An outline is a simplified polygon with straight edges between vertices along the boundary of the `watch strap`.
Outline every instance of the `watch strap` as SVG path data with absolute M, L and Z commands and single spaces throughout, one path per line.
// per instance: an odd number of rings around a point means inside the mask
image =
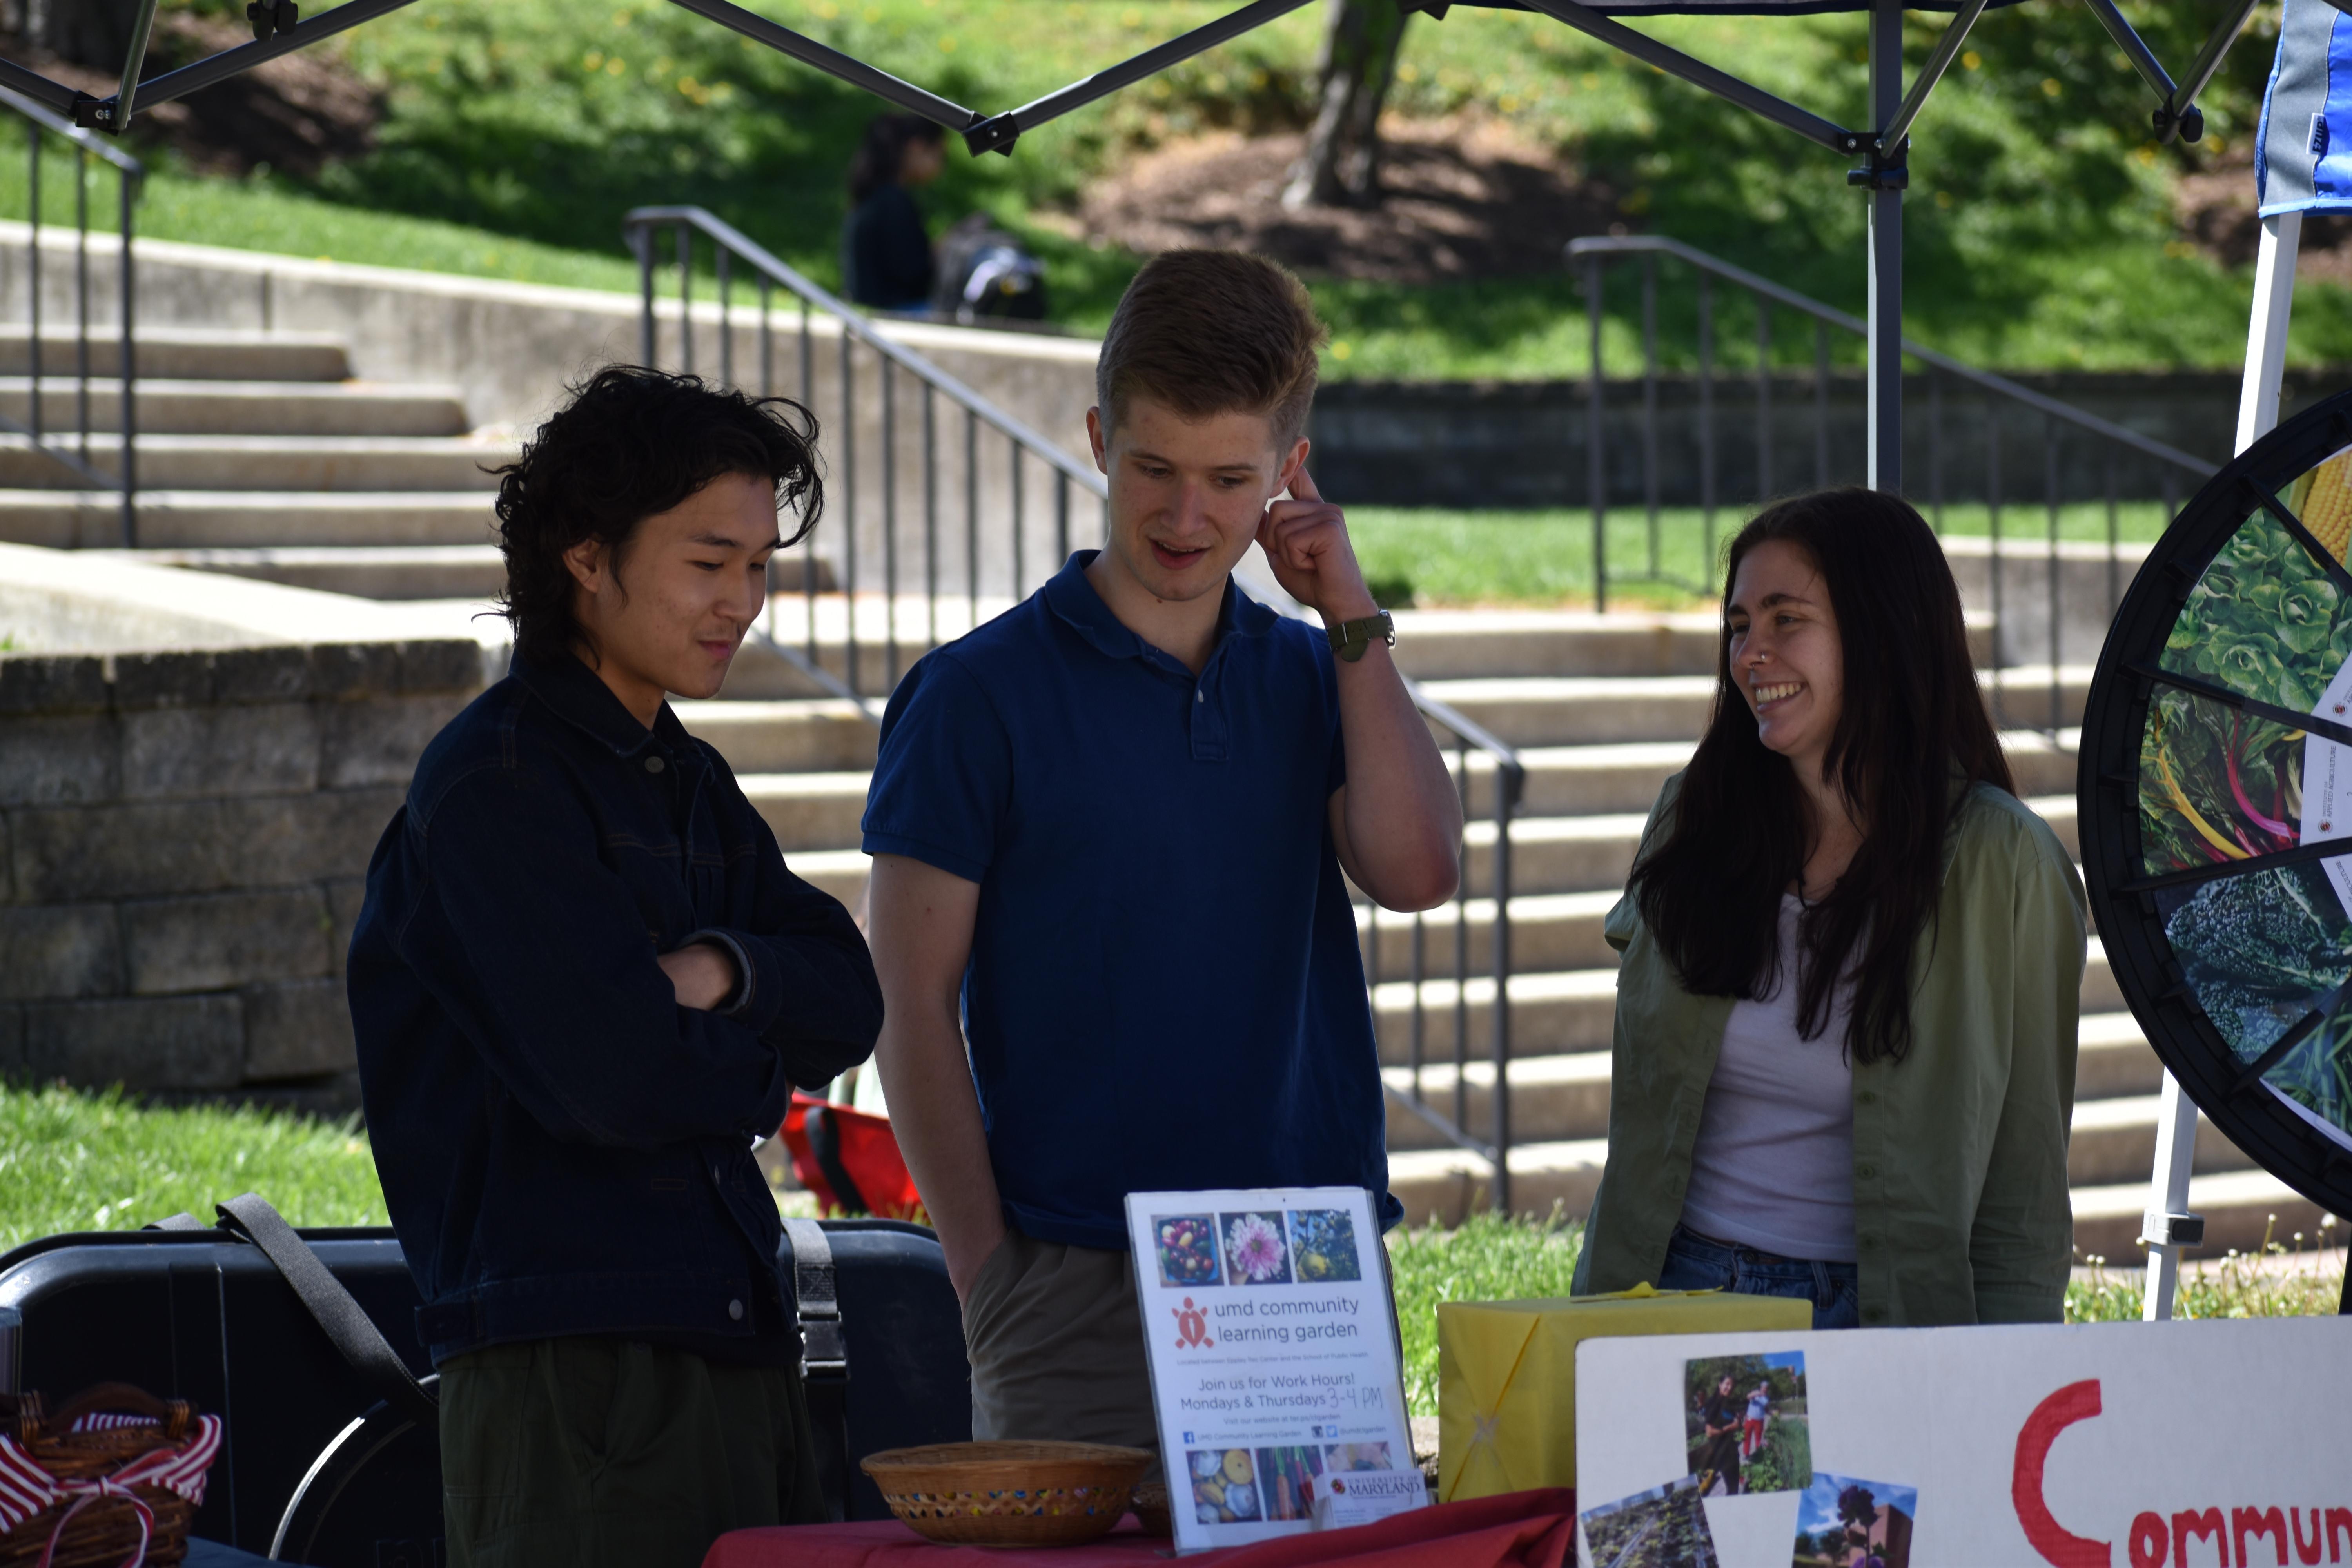
M 1390 612 L 1382 610 L 1372 616 L 1343 622 L 1327 628 L 1327 636 L 1336 657 L 1344 661 L 1352 662 L 1360 659 L 1375 638 L 1392 647 L 1395 642 L 1393 620 Z

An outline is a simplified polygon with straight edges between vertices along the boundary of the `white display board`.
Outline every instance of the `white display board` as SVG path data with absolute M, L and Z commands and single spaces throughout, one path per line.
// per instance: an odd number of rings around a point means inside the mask
M 1369 1192 L 1350 1187 L 1130 1194 L 1127 1215 L 1176 1540 L 1181 1551 L 1238 1544 L 1316 1528 L 1318 1512 L 1332 1523 L 1354 1522 L 1427 1502 L 1413 1458 L 1383 1245 Z
M 2285 1568 L 2352 1562 L 2352 1317 L 2246 1321 L 1669 1336 L 1586 1341 L 1578 1350 L 1577 1413 L 1581 1560 L 1596 1568 L 1958 1568 L 2047 1563 L 2067 1568 Z M 1760 1431 L 1745 1426 L 1759 1389 L 1764 1401 Z M 1714 1422 L 1740 1400 L 1736 1434 Z M 1730 1470 L 1759 1485 L 1731 1496 Z

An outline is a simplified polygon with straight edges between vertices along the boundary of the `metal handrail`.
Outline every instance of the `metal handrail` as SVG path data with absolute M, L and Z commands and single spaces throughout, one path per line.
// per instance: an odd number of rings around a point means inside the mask
M 800 376 L 803 403 L 816 390 L 808 325 L 812 312 L 832 318 L 842 333 L 839 446 L 833 467 L 849 521 L 841 584 L 821 592 L 814 562 L 807 563 L 800 581 L 809 635 L 801 647 L 773 634 L 773 611 L 751 635 L 822 689 L 853 703 L 869 722 L 878 723 L 888 691 L 904 672 L 898 658 L 896 458 L 899 449 L 895 376 L 903 373 L 920 387 L 926 621 L 936 631 L 941 590 L 937 570 L 938 458 L 949 447 L 934 416 L 933 398 L 943 398 L 963 415 L 967 575 L 976 584 L 982 547 L 977 495 L 977 431 L 983 426 L 1013 448 L 1011 574 L 1016 595 L 1023 587 L 1021 459 L 1045 464 L 1056 485 L 1055 537 L 1066 554 L 1069 492 L 1076 488 L 1108 506 L 1108 479 L 932 361 L 887 334 L 866 316 L 708 210 L 688 205 L 635 208 L 625 216 L 625 233 L 641 268 L 640 360 L 654 365 L 661 345 L 655 275 L 658 229 L 676 228 L 681 362 L 694 368 L 695 235 L 710 241 L 716 271 L 720 384 L 734 384 L 732 289 L 735 266 L 748 266 L 759 284 L 760 388 L 764 395 L 773 382 L 770 295 L 779 288 L 798 300 L 801 311 Z M 1405 680 L 1418 712 L 1449 738 L 1466 818 L 1472 800 L 1470 755 L 1484 755 L 1492 763 L 1494 841 L 1489 882 L 1496 907 L 1490 963 L 1475 977 L 1467 963 L 1468 858 L 1463 844 L 1464 885 L 1454 900 L 1454 1101 L 1450 1115 L 1423 1091 L 1423 984 L 1445 978 L 1414 972 L 1411 1088 L 1383 1089 L 1389 1099 L 1491 1167 L 1491 1201 L 1507 1209 L 1509 1196 L 1510 919 L 1510 822 L 1523 798 L 1526 770 L 1517 752 L 1479 724 Z M 856 561 L 858 468 L 851 344 L 870 350 L 886 366 L 880 387 L 884 550 L 888 595 L 883 687 L 870 691 L 859 680 Z M 1490 978 L 1495 990 L 1487 1042 L 1496 1075 L 1491 1138 L 1467 1131 L 1465 1073 L 1469 1058 L 1466 994 L 1473 978 Z M 836 593 L 845 616 L 845 679 L 824 667 L 816 632 L 819 599 Z M 1369 984 L 1380 984 L 1377 917 L 1368 926 L 1372 949 Z M 1308 613 L 1276 595 L 1275 606 L 1299 616 Z M 1428 917 L 1415 915 L 1416 951 Z M 979 591 L 967 589 L 977 616 Z
M 890 339 L 860 312 L 706 209 L 684 205 L 634 208 L 624 217 L 625 227 L 634 236 L 663 224 L 689 225 L 841 323 L 843 329 L 886 358 L 946 395 L 1005 436 L 1019 442 L 1072 480 L 1087 487 L 1098 499 L 1108 499 L 1107 479 L 1097 470 L 1076 461 L 1027 425 L 992 405 L 973 389 L 916 352 Z M 642 321 L 642 349 L 648 363 L 654 353 L 654 320 L 649 295 Z M 650 273 L 650 247 L 639 251 L 643 276 Z
M 1864 320 L 1672 238 L 1654 236 L 1585 237 L 1569 241 L 1565 253 L 1572 260 L 1604 255 L 1650 253 L 1669 255 L 1782 305 L 1858 336 L 1867 337 L 1868 326 Z M 1927 348 L 1906 337 L 1902 343 L 1904 353 L 1946 374 L 2026 405 L 2044 414 L 2180 468 L 2202 479 L 2218 471 L 2218 466 L 2011 381 Z
M 27 436 L 34 448 L 65 465 L 90 484 L 120 490 L 120 540 L 125 548 L 137 547 L 136 490 L 137 487 L 134 208 L 146 172 L 141 162 L 93 132 L 76 126 L 23 93 L 0 85 L 0 105 L 26 121 L 28 148 L 27 419 L 22 422 L 0 415 L 0 427 Z M 75 149 L 76 200 L 76 414 L 73 447 L 45 439 L 42 411 L 41 266 L 40 167 L 46 135 L 63 137 Z M 88 162 L 92 154 L 114 168 L 119 176 L 120 471 L 110 478 L 90 463 L 90 312 Z
M 1451 1105 L 1431 1100 L 1423 1082 L 1428 1068 L 1429 985 L 1447 979 L 1426 972 L 1427 938 L 1432 929 L 1448 926 L 1442 908 L 1434 922 L 1426 911 L 1412 914 L 1409 933 L 1411 1008 L 1407 1025 L 1407 1087 L 1401 1089 L 1382 1078 L 1388 1101 L 1416 1117 L 1450 1144 L 1485 1162 L 1489 1169 L 1488 1203 L 1498 1214 L 1511 1212 L 1509 1072 L 1512 1047 L 1509 983 L 1512 972 L 1510 824 L 1524 798 L 1526 769 L 1516 750 L 1407 678 L 1406 686 L 1423 719 L 1452 734 L 1456 785 L 1465 826 L 1472 816 L 1471 752 L 1489 756 L 1493 763 L 1491 817 L 1495 831 L 1489 880 L 1494 908 L 1487 975 L 1493 989 L 1488 1022 L 1488 1058 L 1494 1077 L 1489 1100 L 1492 1138 L 1482 1140 L 1470 1131 L 1467 1071 L 1471 1058 L 1468 992 L 1473 975 L 1469 947 L 1470 861 L 1465 840 L 1457 847 L 1462 880 L 1452 901 Z M 1363 960 L 1374 998 L 1383 980 L 1379 909 L 1365 899 Z M 1381 1026 L 1376 1000 L 1373 1012 L 1376 1037 Z

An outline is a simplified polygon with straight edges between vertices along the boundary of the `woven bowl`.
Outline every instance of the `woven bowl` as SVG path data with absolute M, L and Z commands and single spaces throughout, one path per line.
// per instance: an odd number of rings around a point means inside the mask
M 1143 1534 L 1153 1537 L 1169 1537 L 1173 1534 L 1169 1489 L 1164 1484 L 1153 1482 L 1138 1484 L 1132 1491 L 1132 1507 Z
M 1108 1532 L 1129 1510 L 1134 1485 L 1151 1463 L 1149 1452 L 1134 1448 L 1069 1442 L 990 1441 L 927 1446 L 877 1452 L 860 1462 L 897 1517 L 927 1539 L 940 1543 L 1019 1547 L 1086 1543 Z

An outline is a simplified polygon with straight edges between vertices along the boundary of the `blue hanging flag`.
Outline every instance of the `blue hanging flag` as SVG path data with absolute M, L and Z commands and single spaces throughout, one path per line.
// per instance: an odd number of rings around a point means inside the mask
M 2327 0 L 2284 0 L 2280 33 L 2256 143 L 2255 175 L 2260 216 L 2267 217 L 2291 212 L 2352 212 L 2352 18 Z

